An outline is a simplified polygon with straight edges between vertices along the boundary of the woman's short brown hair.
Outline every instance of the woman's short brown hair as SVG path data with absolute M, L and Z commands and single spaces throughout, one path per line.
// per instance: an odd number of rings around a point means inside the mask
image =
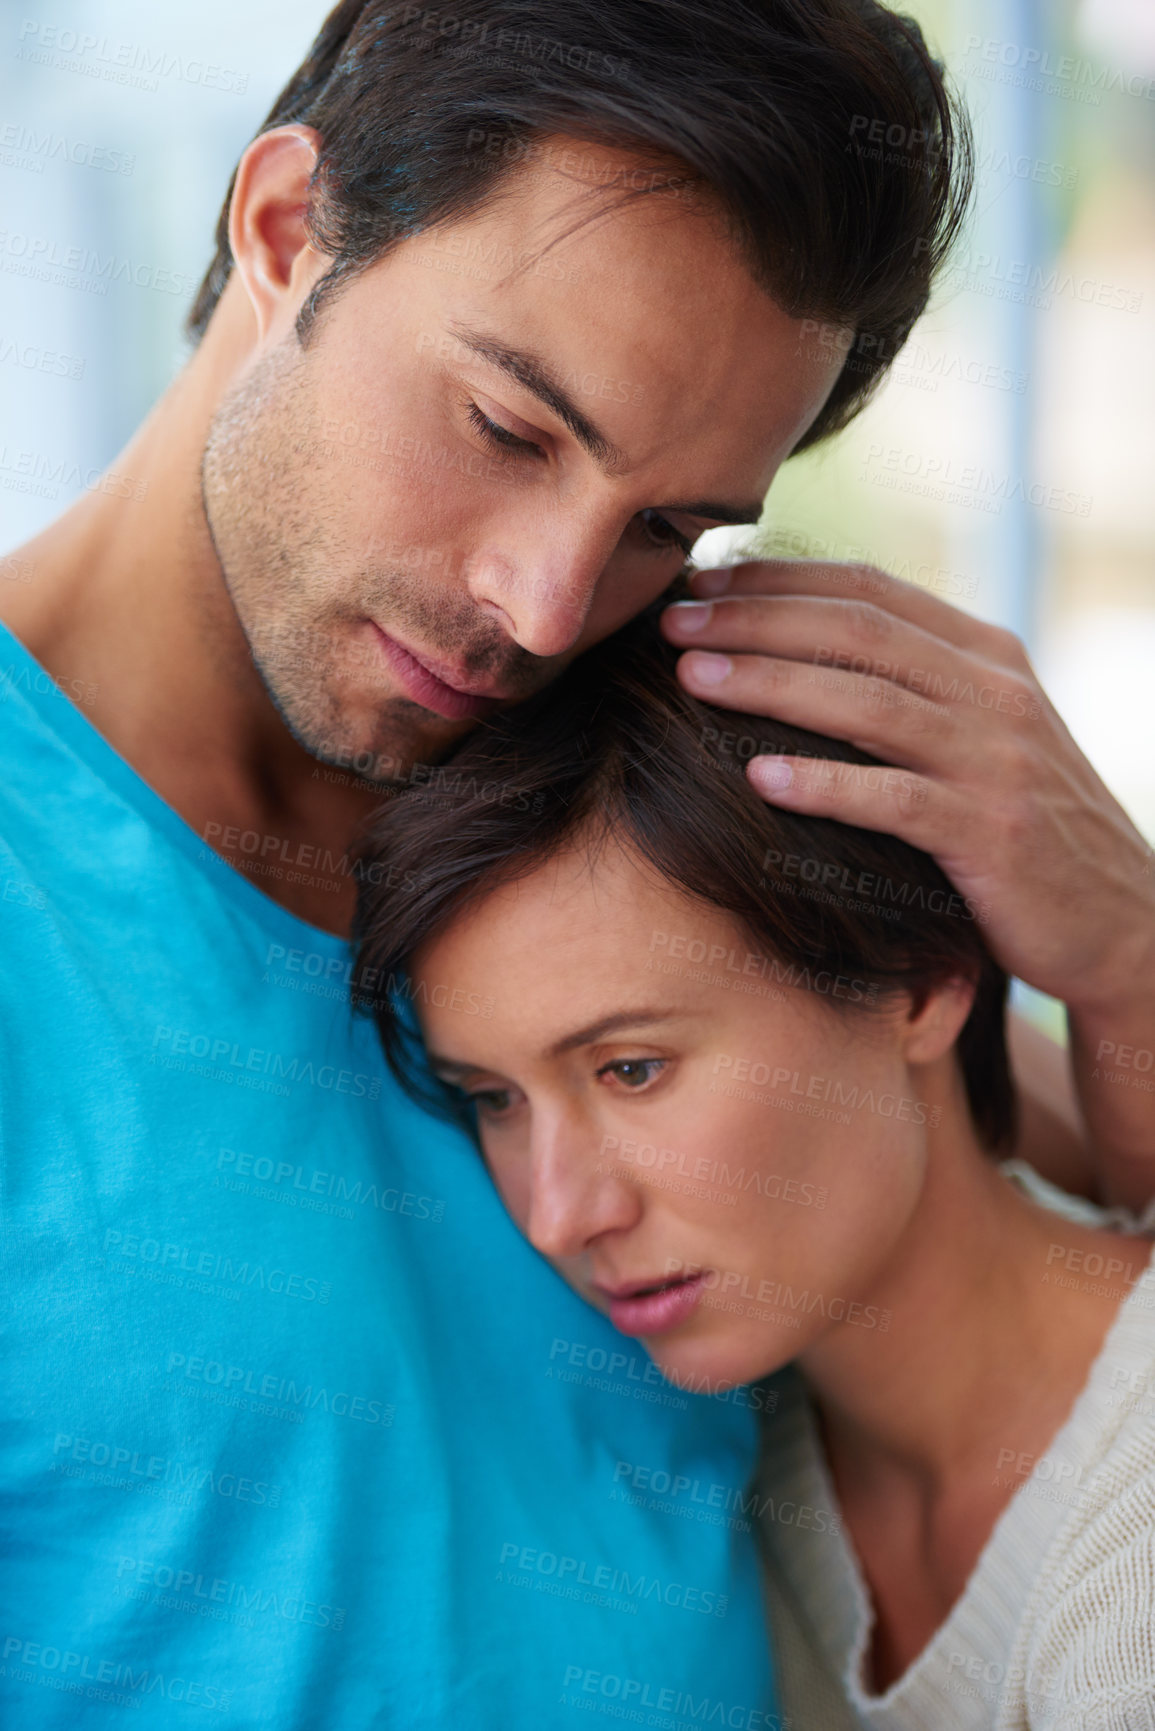
M 814 985 L 820 975 L 871 988 L 828 994 L 831 1005 L 853 1012 L 902 989 L 917 998 L 952 976 L 966 975 L 977 985 L 973 1006 L 956 1046 L 971 1113 L 984 1144 L 993 1150 L 1013 1137 L 1014 1105 L 1004 1027 L 1007 979 L 983 943 L 980 908 L 956 891 L 931 857 L 890 835 L 770 807 L 757 796 L 743 770 L 755 750 L 838 760 L 855 774 L 896 775 L 856 748 L 780 722 L 724 711 L 696 701 L 679 686 L 674 670 L 678 652 L 659 638 L 653 607 L 630 626 L 577 661 L 545 693 L 478 728 L 428 780 L 393 797 L 372 823 L 363 856 L 356 926 L 358 981 L 392 987 L 372 999 L 388 1062 L 406 1087 L 428 1105 L 445 1109 L 445 1096 L 424 1070 L 412 1020 L 404 1010 L 411 955 L 459 913 L 504 882 L 523 877 L 567 846 L 622 840 L 674 887 L 728 914 L 789 983 Z

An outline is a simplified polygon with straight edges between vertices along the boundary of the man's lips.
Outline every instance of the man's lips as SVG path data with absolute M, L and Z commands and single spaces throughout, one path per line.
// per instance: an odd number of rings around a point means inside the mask
M 620 1332 L 632 1336 L 647 1337 L 669 1331 L 687 1318 L 697 1303 L 704 1288 L 704 1272 L 699 1272 L 642 1283 L 636 1281 L 612 1287 L 598 1287 L 610 1301 L 610 1320 Z
M 480 680 L 420 657 L 370 621 L 375 637 L 391 670 L 411 699 L 423 707 L 449 720 L 476 719 L 489 714 L 503 701 L 511 701 L 514 694 L 503 691 L 491 682 Z

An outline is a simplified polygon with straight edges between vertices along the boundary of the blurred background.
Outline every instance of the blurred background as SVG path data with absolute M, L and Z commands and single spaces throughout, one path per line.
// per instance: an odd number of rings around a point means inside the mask
M 771 492 L 760 543 L 785 555 L 867 559 L 1025 637 L 1043 680 L 1084 750 L 1151 839 L 1155 840 L 1155 12 L 1152 0 L 906 0 L 967 101 L 977 134 L 978 194 L 968 234 L 888 382 L 862 418 L 829 447 L 788 463 Z M 10 550 L 44 525 L 108 465 L 186 356 L 180 327 L 207 261 L 217 213 L 235 161 L 318 27 L 324 0 L 167 0 L 9 0 L 0 16 L 0 550 Z M 0 559 L 0 581 L 27 580 L 19 559 Z M 1031 1011 L 1051 1023 L 1053 1008 L 1034 999 Z

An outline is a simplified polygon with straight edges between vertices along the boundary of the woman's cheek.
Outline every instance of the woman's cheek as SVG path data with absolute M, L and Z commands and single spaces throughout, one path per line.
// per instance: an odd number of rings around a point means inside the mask
M 529 1220 L 531 1198 L 529 1159 L 519 1157 L 517 1149 L 504 1145 L 499 1135 L 487 1135 L 482 1131 L 482 1145 L 485 1164 L 507 1210 L 517 1226 L 524 1234 Z

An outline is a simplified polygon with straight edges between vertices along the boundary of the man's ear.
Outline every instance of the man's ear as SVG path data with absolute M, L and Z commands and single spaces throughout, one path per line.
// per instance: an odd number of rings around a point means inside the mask
M 245 151 L 238 166 L 230 209 L 229 236 L 236 274 L 242 282 L 252 308 L 260 343 L 287 335 L 310 288 L 323 273 L 329 261 L 310 244 L 306 228 L 310 179 L 317 164 L 321 135 L 311 127 L 294 123 L 262 133 Z
M 968 1017 L 975 997 L 976 980 L 957 975 L 929 989 L 922 998 L 913 1000 L 901 1036 L 904 1059 L 911 1065 L 931 1064 L 951 1049 Z

